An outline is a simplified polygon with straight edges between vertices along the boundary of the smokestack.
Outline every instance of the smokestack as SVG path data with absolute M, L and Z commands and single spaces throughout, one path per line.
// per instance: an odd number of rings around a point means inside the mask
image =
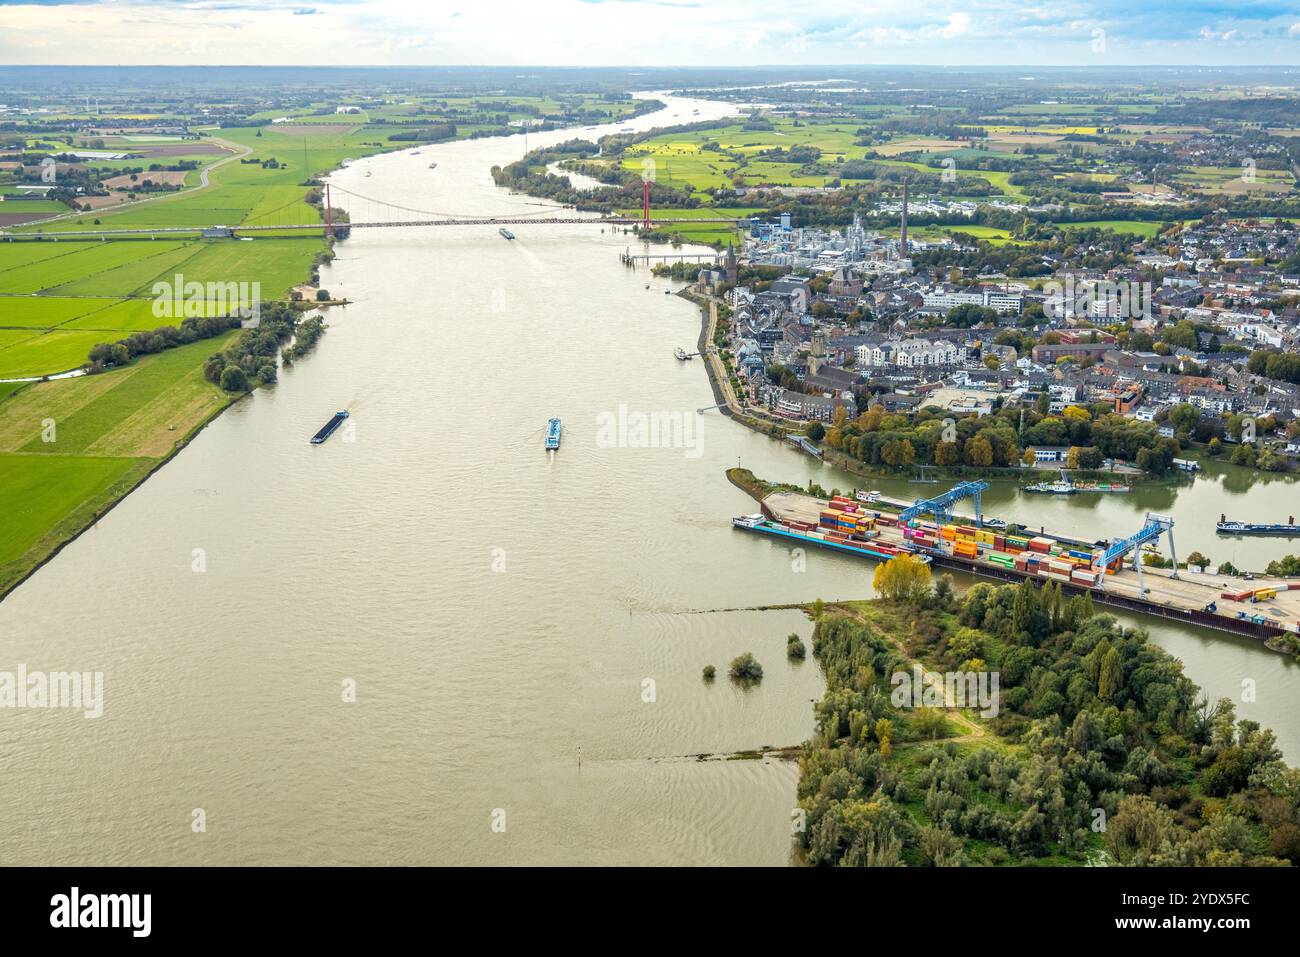
M 903 178 L 903 194 L 901 218 L 900 249 L 902 257 L 906 257 L 908 253 L 907 222 L 909 191 L 908 179 Z

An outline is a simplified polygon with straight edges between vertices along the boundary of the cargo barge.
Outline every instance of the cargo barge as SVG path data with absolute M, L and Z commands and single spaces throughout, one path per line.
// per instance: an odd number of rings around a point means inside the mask
M 870 509 L 861 501 L 835 494 L 824 506 L 810 500 L 816 511 L 789 506 L 779 513 L 765 500 L 762 514 L 733 518 L 733 527 L 804 544 L 812 544 L 883 561 L 904 553 L 931 565 L 1010 582 L 1032 579 L 1043 584 L 1054 582 L 1069 594 L 1089 593 L 1096 603 L 1267 640 L 1287 632 L 1300 633 L 1300 620 L 1280 614 L 1275 601 L 1280 591 L 1291 590 L 1286 583 L 1260 584 L 1238 591 L 1218 591 L 1207 581 L 1202 597 L 1189 593 L 1185 584 L 1160 598 L 1132 594 L 1132 583 L 1110 585 L 1112 577 L 1122 573 L 1123 555 L 1103 566 L 1097 546 L 1040 533 L 997 530 L 951 521 L 898 520 L 898 516 Z M 1226 600 L 1247 604 L 1245 609 L 1220 609 L 1219 603 Z M 1268 602 L 1268 615 L 1256 606 Z
M 1237 521 L 1227 521 L 1225 515 L 1221 514 L 1220 521 L 1216 523 L 1216 532 L 1220 534 L 1241 535 L 1284 536 L 1300 536 L 1300 525 L 1295 525 L 1293 516 L 1288 516 L 1288 523 L 1249 523 Z
M 924 564 L 930 564 L 930 556 L 880 542 L 853 538 L 848 536 L 840 538 L 818 533 L 814 528 L 806 523 L 786 523 L 774 522 L 760 514 L 733 518 L 732 523 L 736 528 L 857 555 L 880 561 L 887 561 L 901 554 L 908 554 Z
M 548 422 L 548 428 L 545 443 L 545 449 L 550 450 L 556 450 L 560 447 L 561 433 L 561 420 L 558 418 L 551 418 Z
M 321 444 L 326 441 L 349 416 L 349 412 L 345 410 L 340 410 L 310 439 L 311 444 Z

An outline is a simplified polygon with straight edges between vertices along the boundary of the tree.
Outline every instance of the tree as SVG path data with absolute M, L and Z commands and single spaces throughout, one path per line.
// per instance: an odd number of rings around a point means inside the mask
M 1199 421 L 1201 416 L 1200 410 L 1191 404 L 1181 403 L 1172 407 L 1167 414 L 1167 423 L 1174 428 L 1176 432 L 1189 433 L 1193 430 Z
M 884 444 L 881 448 L 880 455 L 881 459 L 885 464 L 896 467 L 902 467 L 912 464 L 915 460 L 915 448 L 908 439 L 892 439 Z
M 921 827 L 919 834 L 919 843 L 922 854 L 934 867 L 957 867 L 961 866 L 963 856 L 962 843 L 953 833 L 945 828 L 931 826 Z
M 1035 615 L 1040 611 L 1041 607 L 1037 592 L 1031 580 L 1026 578 L 1016 590 L 1012 608 L 1012 617 L 1011 621 L 1013 632 L 1017 634 L 1028 632 L 1034 620 Z
M 248 380 L 241 368 L 233 364 L 225 367 L 221 374 L 220 386 L 223 390 L 231 392 L 248 392 L 250 387 Z
M 755 683 L 761 681 L 763 677 L 763 670 L 761 665 L 749 651 L 733 659 L 731 663 L 729 673 L 733 679 L 743 683 Z
M 876 721 L 874 729 L 876 737 L 879 743 L 881 755 L 887 758 L 891 752 L 892 722 L 886 718 L 881 718 Z
M 1211 564 L 1211 560 L 1199 551 L 1195 551 L 1187 557 L 1187 563 L 1189 567 L 1207 567 Z
M 1021 457 L 1021 460 L 1024 465 L 1031 467 L 1035 465 L 1037 460 L 1034 449 L 1026 447 Z
M 1098 678 L 1098 697 L 1102 700 L 1108 702 L 1112 700 L 1119 689 L 1122 678 L 1122 674 L 1119 655 L 1115 647 L 1110 647 L 1102 658 Z
M 806 647 L 798 635 L 792 632 L 787 639 L 787 655 L 789 659 L 804 660 L 806 657 Z
M 959 445 L 955 442 L 940 442 L 936 444 L 934 452 L 934 461 L 937 466 L 952 466 L 957 464 L 959 460 Z
M 873 588 L 883 599 L 915 604 L 922 602 L 930 593 L 932 576 L 928 565 L 909 555 L 900 554 L 877 566 L 873 576 Z
M 965 453 L 967 461 L 970 465 L 978 467 L 987 467 L 991 465 L 993 460 L 993 453 L 992 446 L 988 439 L 982 435 L 977 435 L 966 442 Z
M 807 427 L 807 437 L 814 442 L 821 442 L 826 435 L 826 431 L 822 423 L 814 421 Z

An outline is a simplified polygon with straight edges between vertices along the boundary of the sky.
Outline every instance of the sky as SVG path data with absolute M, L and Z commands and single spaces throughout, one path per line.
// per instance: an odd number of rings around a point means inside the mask
M 881 64 L 914 65 L 1294 65 L 1300 62 L 1300 1 L 1257 0 L 962 0 L 481 0 L 7 0 L 0 0 L 0 64 L 156 65 L 396 65 L 695 66 Z

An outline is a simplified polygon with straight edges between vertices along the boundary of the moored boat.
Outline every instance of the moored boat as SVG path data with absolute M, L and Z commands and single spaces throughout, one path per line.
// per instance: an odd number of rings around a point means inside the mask
M 1288 523 L 1252 523 L 1226 520 L 1226 516 L 1221 514 L 1220 521 L 1216 523 L 1216 532 L 1223 534 L 1252 535 L 1300 536 L 1300 525 L 1295 524 L 1294 516 L 1288 516 Z
M 1072 495 L 1077 492 L 1076 487 L 1067 481 L 1059 481 L 1055 482 L 1044 482 L 1023 486 L 1022 491 L 1033 494 Z
M 556 450 L 560 447 L 561 433 L 561 420 L 557 417 L 549 419 L 547 433 L 545 441 L 545 448 L 548 450 Z

